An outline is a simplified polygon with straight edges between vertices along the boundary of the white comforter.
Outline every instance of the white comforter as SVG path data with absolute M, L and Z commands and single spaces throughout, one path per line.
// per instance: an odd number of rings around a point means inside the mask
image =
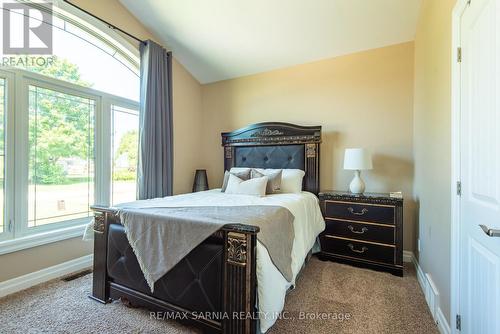
M 218 189 L 208 191 L 165 197 L 162 205 L 169 207 L 208 206 L 272 205 L 277 205 L 287 208 L 295 217 L 294 224 L 295 238 L 292 250 L 292 264 L 293 278 L 292 282 L 288 282 L 273 264 L 265 247 L 258 241 L 257 248 L 257 273 L 258 295 L 258 306 L 260 318 L 260 329 L 262 333 L 266 332 L 276 321 L 284 306 L 286 292 L 293 285 L 309 251 L 313 246 L 319 233 L 324 230 L 325 225 L 316 196 L 309 192 L 270 195 L 263 197 L 227 194 L 222 192 Z

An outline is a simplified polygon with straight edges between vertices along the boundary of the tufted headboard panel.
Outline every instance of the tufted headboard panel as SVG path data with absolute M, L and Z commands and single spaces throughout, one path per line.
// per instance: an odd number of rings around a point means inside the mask
M 238 147 L 235 150 L 235 167 L 241 167 L 267 168 L 280 169 L 300 169 L 304 170 L 305 166 L 304 145 L 283 145 L 279 146 L 260 146 Z
M 228 170 L 233 167 L 246 167 L 282 169 L 289 168 L 305 170 L 303 190 L 317 194 L 319 190 L 319 148 L 321 141 L 321 126 L 306 127 L 287 123 L 273 122 L 265 122 L 252 125 L 232 132 L 222 133 L 222 146 L 224 146 L 224 169 Z

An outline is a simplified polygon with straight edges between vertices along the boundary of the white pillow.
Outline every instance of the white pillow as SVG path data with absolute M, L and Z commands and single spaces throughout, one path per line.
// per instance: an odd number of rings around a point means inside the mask
M 232 167 L 230 170 L 231 173 L 236 173 L 249 171 L 253 168 L 243 167 Z
M 259 197 L 265 196 L 268 179 L 266 176 L 258 178 L 251 179 L 244 181 L 238 177 L 230 173 L 227 187 L 225 193 L 228 194 L 237 194 L 246 195 L 261 196 Z
M 282 176 L 281 189 L 280 193 L 300 193 L 302 190 L 302 182 L 305 175 L 305 171 L 298 169 L 282 169 Z M 255 170 L 265 175 L 267 174 L 274 173 L 281 169 L 262 169 L 256 168 Z

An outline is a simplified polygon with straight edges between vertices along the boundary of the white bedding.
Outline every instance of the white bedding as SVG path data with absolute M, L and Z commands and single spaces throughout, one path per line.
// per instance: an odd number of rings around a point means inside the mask
M 228 194 L 222 192 L 218 189 L 208 191 L 165 197 L 161 204 L 167 207 L 208 206 L 272 205 L 277 205 L 287 208 L 295 217 L 294 224 L 295 238 L 292 250 L 292 266 L 293 278 L 292 282 L 288 282 L 273 264 L 265 247 L 258 242 L 257 247 L 257 271 L 258 297 L 258 309 L 260 313 L 260 330 L 263 334 L 274 324 L 283 309 L 287 290 L 293 285 L 309 251 L 313 246 L 319 233 L 324 230 L 325 225 L 316 196 L 309 192 L 280 194 L 274 194 L 262 197 Z

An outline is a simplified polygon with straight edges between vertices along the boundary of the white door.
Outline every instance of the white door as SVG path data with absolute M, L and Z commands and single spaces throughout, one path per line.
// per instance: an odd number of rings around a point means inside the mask
M 461 69 L 460 148 L 462 193 L 460 201 L 460 293 L 459 298 L 462 333 L 480 334 L 487 333 L 496 334 L 500 333 L 500 238 L 486 233 L 493 234 L 495 229 L 500 231 L 500 0 L 472 0 L 463 14 L 461 21 L 461 38 L 462 56 Z M 484 232 L 480 225 L 484 225 Z

